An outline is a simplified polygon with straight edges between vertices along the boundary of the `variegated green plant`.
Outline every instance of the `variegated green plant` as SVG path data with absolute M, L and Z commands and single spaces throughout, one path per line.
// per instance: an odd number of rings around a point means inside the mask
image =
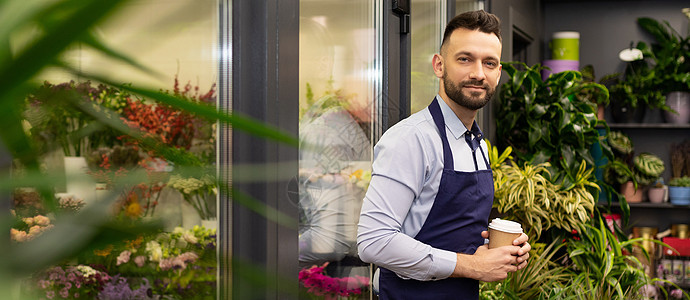
M 543 232 L 554 227 L 570 231 L 589 221 L 589 217 L 594 209 L 594 198 L 587 188 L 599 188 L 596 184 L 591 181 L 593 169 L 587 169 L 584 160 L 582 163 L 573 181 L 567 186 L 555 184 L 548 180 L 549 172 L 549 163 L 543 163 L 536 165 L 526 163 L 521 167 L 514 163 L 512 159 L 505 161 L 510 156 L 510 152 L 505 151 L 500 157 L 496 148 L 492 147 L 490 151 L 490 156 L 504 159 L 491 162 L 494 176 L 494 206 L 500 214 L 505 214 L 504 218 L 520 222 L 528 235 L 538 239 Z
M 568 240 L 566 244 L 573 269 L 578 272 L 566 286 L 568 290 L 566 294 L 582 295 L 579 299 L 649 299 L 640 293 L 642 287 L 649 284 L 666 283 L 671 283 L 657 278 L 651 278 L 645 273 L 642 263 L 631 253 L 632 247 L 637 247 L 642 250 L 644 255 L 649 255 L 640 244 L 644 241 L 650 241 L 656 244 L 665 245 L 661 241 L 636 238 L 628 240 L 621 240 L 608 229 L 606 223 L 601 217 L 597 217 L 592 225 L 587 224 L 579 230 L 579 235 Z
M 640 155 L 636 156 L 633 160 L 635 168 L 641 173 L 649 177 L 655 178 L 661 175 L 665 169 L 664 161 L 657 156 L 653 154 L 647 153 L 641 153 Z
M 499 282 L 483 283 L 480 286 L 480 299 L 485 300 L 526 299 L 542 299 L 549 298 L 555 288 L 568 282 L 573 277 L 572 273 L 567 267 L 556 263 L 562 259 L 557 256 L 565 245 L 560 241 L 554 240 L 548 245 L 540 243 L 535 243 L 530 254 L 529 264 L 523 269 L 509 274 L 507 279 Z
M 631 154 L 633 150 L 633 145 L 631 140 L 628 136 L 623 133 L 619 131 L 611 131 L 608 136 L 608 140 L 611 147 L 617 151 L 622 154 Z

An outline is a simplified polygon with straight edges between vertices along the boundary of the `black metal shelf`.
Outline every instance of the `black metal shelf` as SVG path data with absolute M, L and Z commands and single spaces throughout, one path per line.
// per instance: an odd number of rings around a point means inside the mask
M 684 124 L 662 123 L 608 123 L 609 128 L 614 129 L 690 129 L 690 123 Z
M 669 202 L 659 203 L 646 202 L 642 202 L 632 203 L 628 202 L 629 208 L 648 208 L 671 209 L 690 209 L 690 205 L 676 205 Z M 616 202 L 612 202 L 611 205 L 612 208 L 619 208 L 621 203 Z M 602 202 L 598 202 L 597 205 L 600 206 L 606 206 L 606 203 Z

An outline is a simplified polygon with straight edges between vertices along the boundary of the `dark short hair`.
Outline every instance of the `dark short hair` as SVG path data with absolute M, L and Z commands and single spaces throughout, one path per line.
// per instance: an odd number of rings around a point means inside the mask
M 455 30 L 459 28 L 462 28 L 470 30 L 478 30 L 484 33 L 494 34 L 498 37 L 499 41 L 502 41 L 500 29 L 500 19 L 495 15 L 482 10 L 478 10 L 476 11 L 471 11 L 460 14 L 454 17 L 446 26 L 441 47 L 445 44 Z

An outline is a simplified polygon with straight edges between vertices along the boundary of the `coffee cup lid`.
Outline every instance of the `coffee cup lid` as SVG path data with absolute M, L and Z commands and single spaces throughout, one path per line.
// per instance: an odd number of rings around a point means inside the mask
M 491 229 L 497 230 L 510 233 L 523 233 L 522 229 L 521 224 L 513 221 L 505 220 L 498 218 L 494 218 L 491 222 L 488 227 Z

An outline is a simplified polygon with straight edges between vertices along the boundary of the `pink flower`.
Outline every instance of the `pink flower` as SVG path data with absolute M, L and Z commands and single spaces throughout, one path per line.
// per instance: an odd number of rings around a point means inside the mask
M 66 299 L 67 298 L 69 297 L 69 290 L 66 288 L 64 288 L 60 290 L 60 293 L 59 291 L 61 297 Z
M 24 242 L 28 240 L 28 236 L 26 232 L 12 228 L 11 229 L 11 239 L 17 242 Z
M 144 256 L 136 256 L 134 259 L 135 264 L 139 267 L 143 267 L 146 261 L 146 257 Z
M 53 299 L 55 296 L 55 292 L 51 290 L 52 291 L 47 291 L 46 294 L 46 298 L 51 299 Z
M 29 229 L 29 235 L 31 236 L 35 236 L 41 233 L 42 232 L 42 228 L 36 224 Z
M 163 270 L 165 271 L 170 269 L 174 266 L 173 259 L 174 258 L 168 258 L 164 259 L 161 259 L 159 262 L 159 267 Z
M 50 224 L 50 220 L 49 218 L 42 215 L 38 215 L 33 218 L 34 223 L 41 226 L 46 226 Z
M 117 260 L 116 265 L 120 266 L 119 265 L 129 262 L 131 254 L 131 252 L 127 250 L 123 251 L 122 251 L 117 258 Z

